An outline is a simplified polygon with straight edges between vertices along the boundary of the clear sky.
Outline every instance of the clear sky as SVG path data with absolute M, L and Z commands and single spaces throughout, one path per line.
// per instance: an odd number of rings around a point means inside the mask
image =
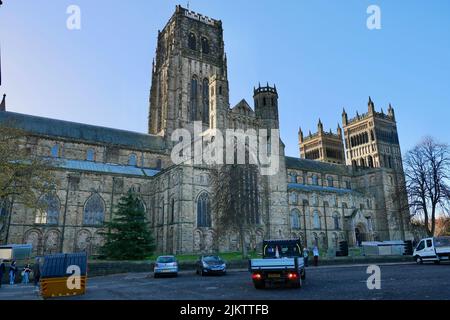
M 416 0 L 317 0 L 313 1 L 295 0 L 190 0 L 190 9 L 223 21 L 225 46 L 228 58 L 231 104 L 236 104 L 243 98 L 252 103 L 253 86 L 260 82 L 276 83 L 279 92 L 280 123 L 287 156 L 298 156 L 297 127 L 302 126 L 304 132 L 316 131 L 319 116 L 326 128 L 336 130 L 344 106 L 350 117 L 367 111 L 368 95 L 372 97 L 378 111 L 383 107 L 386 112 L 389 102 L 395 108 L 402 151 L 406 151 L 426 135 L 431 135 L 444 142 L 450 143 L 450 0 Z M 7 92 L 7 108 L 12 111 L 147 133 L 148 101 L 152 60 L 154 56 L 158 29 L 162 29 L 178 4 L 186 6 L 187 1 L 157 0 L 38 0 L 3 0 L 4 4 L 0 9 L 0 41 L 2 48 L 2 85 L 0 93 Z M 66 28 L 66 8 L 73 3 L 81 8 L 81 30 L 71 31 Z M 366 26 L 368 5 L 377 4 L 381 10 L 381 30 L 369 30 Z

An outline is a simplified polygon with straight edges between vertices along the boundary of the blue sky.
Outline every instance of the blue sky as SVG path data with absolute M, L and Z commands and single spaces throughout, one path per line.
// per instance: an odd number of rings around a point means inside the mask
M 251 103 L 253 86 L 260 82 L 276 83 L 279 93 L 281 132 L 287 155 L 298 156 L 297 132 L 300 124 L 305 132 L 315 131 L 319 116 L 327 129 L 336 129 L 344 106 L 352 118 L 357 111 L 366 113 L 368 96 L 372 97 L 378 110 L 392 104 L 396 111 L 402 152 L 407 151 L 425 135 L 431 135 L 444 142 L 450 143 L 450 1 L 442 0 L 425 1 L 413 0 L 384 1 L 380 0 L 317 0 L 313 1 L 293 0 L 190 0 L 190 9 L 223 21 L 225 46 L 227 52 L 231 105 L 237 104 L 243 97 Z M 13 111 L 146 133 L 151 63 L 154 56 L 158 28 L 162 29 L 178 4 L 186 6 L 187 1 L 158 0 L 42 0 L 38 1 L 4 0 L 0 12 L 0 41 L 2 48 L 2 85 L 0 93 L 6 92 L 8 109 Z M 69 31 L 66 27 L 66 9 L 71 3 L 81 7 L 81 31 Z M 381 7 L 381 30 L 370 30 L 366 28 L 367 8 L 371 3 Z

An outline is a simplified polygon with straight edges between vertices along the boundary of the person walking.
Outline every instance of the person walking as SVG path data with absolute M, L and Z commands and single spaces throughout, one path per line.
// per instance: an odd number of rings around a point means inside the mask
M 37 286 L 38 286 L 40 279 L 41 275 L 40 268 L 40 259 L 38 258 L 37 257 L 33 266 L 33 275 L 34 285 Z
M 9 275 L 10 285 L 14 285 L 15 282 L 15 278 L 17 270 L 16 262 L 17 261 L 13 260 L 9 268 Z
M 304 267 L 308 267 L 309 251 L 306 247 L 303 251 L 304 264 L 306 266 Z
M 317 246 L 314 246 L 313 250 L 314 262 L 314 266 L 316 267 L 318 266 L 319 254 L 319 250 Z
M 2 259 L 0 259 L 0 289 L 2 285 L 3 276 L 5 272 L 6 268 L 4 263 Z
M 23 275 L 22 282 L 24 284 L 28 284 L 29 282 L 29 276 L 32 270 L 31 271 L 31 267 L 30 264 L 27 264 L 22 272 L 22 277 Z

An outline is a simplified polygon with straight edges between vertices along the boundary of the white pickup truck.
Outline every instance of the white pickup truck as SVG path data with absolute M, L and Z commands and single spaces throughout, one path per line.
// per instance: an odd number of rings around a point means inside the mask
M 302 280 L 304 280 L 306 276 L 304 265 L 304 261 L 301 248 L 300 239 L 296 240 L 267 240 L 263 242 L 263 259 L 251 259 L 249 262 L 249 270 L 252 274 L 252 279 L 256 289 L 264 289 L 267 283 L 280 283 L 293 286 L 299 289 L 302 285 Z
M 417 264 L 421 264 L 427 261 L 432 261 L 437 264 L 445 260 L 450 260 L 450 237 L 431 237 L 422 239 L 416 247 L 413 253 L 413 256 Z

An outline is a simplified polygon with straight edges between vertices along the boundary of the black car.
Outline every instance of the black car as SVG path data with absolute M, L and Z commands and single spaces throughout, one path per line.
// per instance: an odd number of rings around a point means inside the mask
M 218 274 L 225 275 L 226 273 L 226 265 L 225 261 L 220 258 L 219 256 L 209 255 L 207 256 L 203 256 L 199 257 L 199 259 L 196 263 L 196 274 L 199 274 L 203 276 L 209 274 Z

